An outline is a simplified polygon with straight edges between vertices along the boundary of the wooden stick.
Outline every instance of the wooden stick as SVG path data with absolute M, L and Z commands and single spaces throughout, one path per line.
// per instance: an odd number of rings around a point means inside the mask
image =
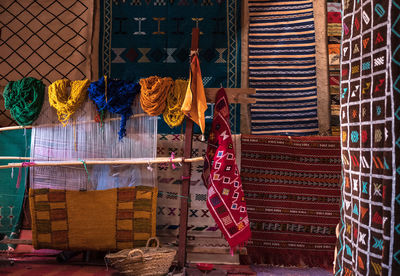
M 185 158 L 181 157 L 172 159 L 167 157 L 159 157 L 161 158 L 149 159 L 119 159 L 107 160 L 84 160 L 86 165 L 125 165 L 123 164 L 130 165 L 151 164 L 162 163 L 189 163 L 205 161 L 203 157 L 189 158 Z M 13 168 L 23 167 L 46 166 L 70 166 L 81 165 L 84 163 L 80 161 L 59 161 L 47 162 L 39 161 L 41 162 L 27 163 L 29 164 L 23 163 L 9 163 L 8 165 L 4 165 L 0 166 L 0 169 Z
M 6 238 L 2 240 L 0 240 L 0 244 L 19 244 L 30 245 L 32 244 L 32 240 L 15 239 L 10 239 Z
M 32 158 L 28 157 L 23 157 L 7 156 L 0 156 L 0 160 L 29 160 Z
M 0 132 L 5 131 L 23 129 L 31 129 L 34 127 L 38 128 L 41 127 L 47 127 L 58 126 L 61 124 L 56 124 L 46 124 L 36 125 L 20 126 L 16 126 L 6 127 L 0 128 Z M 130 118 L 134 118 L 148 116 L 148 115 L 144 113 L 139 113 L 141 114 L 135 114 L 130 117 Z M 77 122 L 74 124 L 84 124 L 97 122 L 94 120 L 90 120 L 88 121 Z M 119 120 L 122 118 L 117 118 L 119 117 L 115 118 L 110 118 L 103 120 L 103 122 L 107 122 L 112 121 Z

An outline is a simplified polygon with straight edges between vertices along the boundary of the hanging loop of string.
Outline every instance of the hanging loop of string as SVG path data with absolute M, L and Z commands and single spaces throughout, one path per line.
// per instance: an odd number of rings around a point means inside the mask
M 28 77 L 17 81 L 12 81 L 7 84 L 4 90 L 3 95 L 5 103 L 5 108 L 9 110 L 13 118 L 18 124 L 23 126 L 30 125 L 37 119 L 43 106 L 45 86 L 42 81 L 36 79 L 32 77 Z
M 181 110 L 185 95 L 188 84 L 187 80 L 176 79 L 174 85 L 174 86 L 170 93 L 168 93 L 166 103 L 166 107 L 163 114 L 164 121 L 168 124 L 170 128 L 178 126 L 183 122 L 185 114 Z
M 136 96 L 140 91 L 140 85 L 137 83 L 120 80 L 114 80 L 107 78 L 103 77 L 95 82 L 91 83 L 88 89 L 89 93 L 89 98 L 94 101 L 96 105 L 101 117 L 107 111 L 121 115 L 120 129 L 118 135 L 119 133 L 119 139 L 122 139 L 126 134 L 126 123 L 128 119 L 133 113 L 131 107 Z
M 49 101 L 50 105 L 57 110 L 58 120 L 62 123 L 63 127 L 67 125 L 71 116 L 79 109 L 86 99 L 87 93 L 87 89 L 89 85 L 89 80 L 83 80 L 71 81 L 67 79 L 63 79 L 54 82 L 48 87 Z M 68 95 L 67 87 L 71 87 L 70 95 Z
M 166 105 L 166 100 L 169 92 L 174 83 L 172 79 L 168 77 L 164 78 L 161 78 L 157 76 L 152 76 L 145 79 L 140 79 L 141 90 L 140 101 L 142 109 L 150 116 L 157 116 L 163 113 L 165 109 Z

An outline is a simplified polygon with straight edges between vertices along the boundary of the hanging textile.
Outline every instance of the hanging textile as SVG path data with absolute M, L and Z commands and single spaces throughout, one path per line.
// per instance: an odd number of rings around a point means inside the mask
M 341 88 L 341 107 L 340 111 L 341 123 L 343 174 L 340 231 L 337 244 L 338 248 L 335 275 L 400 275 L 400 176 L 399 117 L 400 103 L 398 83 L 399 83 L 400 7 L 398 1 L 362 1 L 342 1 L 343 14 L 342 19 Z
M 32 223 L 32 241 L 35 249 L 48 248 L 57 249 L 80 250 L 112 250 L 146 246 L 147 239 L 155 236 L 156 216 L 157 188 L 138 186 L 138 187 L 111 189 L 99 191 L 72 191 L 48 189 L 30 189 L 29 194 Z
M 207 206 L 216 223 L 230 246 L 232 251 L 239 246 L 244 246 L 251 235 L 245 200 L 243 194 L 240 176 L 236 161 L 233 142 L 231 132 L 229 126 L 229 106 L 227 96 L 224 89 L 222 87 L 217 93 L 215 103 L 214 117 L 208 143 L 205 159 L 202 177 L 204 183 L 208 190 L 207 195 Z
M 335 229 L 339 221 L 340 181 L 341 172 L 340 141 L 338 137 L 301 137 L 244 135 L 242 139 L 242 169 L 241 173 L 252 233 L 252 238 L 247 246 L 249 257 L 253 263 L 262 263 L 278 265 L 301 265 L 330 267 L 333 261 L 336 238 Z
M 2 0 L 0 8 L 0 24 L 2 31 L 0 50 L 2 57 L 0 69 L 0 86 L 4 86 L 9 82 L 28 76 L 42 80 L 46 86 L 58 79 L 81 79 L 97 77 L 99 29 L 98 23 L 98 4 L 93 0 L 84 1 L 78 0 L 57 0 L 51 1 L 39 0 Z
M 340 110 L 340 93 L 339 89 L 340 77 L 340 59 L 341 27 L 341 0 L 328 0 L 326 4 L 327 6 L 327 24 L 328 46 L 328 51 L 329 57 L 328 61 L 329 79 L 330 108 L 331 110 L 331 131 L 332 135 L 336 136 L 340 136 L 340 120 L 339 116 Z
M 223 87 L 240 87 L 241 71 L 241 48 L 240 33 L 241 27 L 240 12 L 241 6 L 238 0 L 195 0 L 134 0 L 130 1 L 122 0 L 102 0 L 100 3 L 102 20 L 100 24 L 101 40 L 99 59 L 101 68 L 99 73 L 115 78 L 135 80 L 154 75 L 155 71 L 160 77 L 171 77 L 175 79 L 187 79 L 187 74 L 192 28 L 198 26 L 202 33 L 199 42 L 201 50 L 199 59 L 203 70 L 203 82 L 206 87 L 220 87 L 222 82 Z
M 251 106 L 251 134 L 292 135 L 309 135 L 318 134 L 316 71 L 315 48 L 315 36 L 313 10 L 313 0 L 301 1 L 267 0 L 263 1 L 249 0 L 249 7 L 250 24 L 249 31 L 249 86 L 256 89 L 257 103 Z
M 207 109 L 207 105 L 203 83 L 201 75 L 201 71 L 198 56 L 197 54 L 194 54 L 190 65 L 190 69 L 189 80 L 186 92 L 185 98 L 182 105 L 182 112 L 192 120 L 199 126 L 202 133 L 204 134 L 205 128 L 205 117 L 204 113 Z
M 4 238 L 4 236 L 11 238 L 18 238 L 21 220 L 22 207 L 24 200 L 28 172 L 28 168 L 14 169 L 0 169 L 0 209 L 1 213 L 0 222 L 0 239 Z M 11 131 L 4 131 L 0 132 L 0 156 L 30 156 L 31 130 L 13 130 Z M 5 250 L 16 246 L 14 245 L 0 244 L 0 250 Z M 15 160 L 1 160 L 0 165 L 6 165 L 11 162 L 15 162 Z M 19 179 L 19 188 L 18 185 L 18 177 Z

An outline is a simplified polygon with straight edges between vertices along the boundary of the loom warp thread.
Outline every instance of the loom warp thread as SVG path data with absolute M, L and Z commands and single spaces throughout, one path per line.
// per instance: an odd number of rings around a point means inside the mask
M 131 107 L 136 96 L 140 91 L 140 85 L 137 83 L 120 80 L 107 79 L 107 82 L 103 76 L 102 78 L 95 82 L 91 83 L 88 89 L 89 93 L 89 98 L 94 101 L 96 105 L 99 112 L 103 112 L 107 111 L 121 115 L 120 129 L 118 133 L 119 135 L 119 139 L 122 139 L 126 134 L 126 123 L 128 119 L 133 113 Z
M 44 99 L 44 94 L 45 86 L 42 81 L 36 79 L 32 77 L 27 77 L 17 81 L 12 81 L 7 84 L 4 90 L 3 95 L 5 103 L 5 108 L 9 110 L 13 118 L 18 124 L 23 126 L 30 125 L 37 119 L 39 115 L 43 105 Z

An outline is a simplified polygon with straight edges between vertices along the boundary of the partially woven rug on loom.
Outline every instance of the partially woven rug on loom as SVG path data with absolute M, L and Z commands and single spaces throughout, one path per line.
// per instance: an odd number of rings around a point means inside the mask
M 101 0 L 102 15 L 100 55 L 101 74 L 123 79 L 136 79 L 156 75 L 175 78 L 188 78 L 189 48 L 190 50 L 192 28 L 198 26 L 201 33 L 199 41 L 199 55 L 204 87 L 240 87 L 241 58 L 240 45 L 240 1 L 232 0 L 134 0 L 130 1 L 120 0 Z
M 0 169 L 0 239 L 5 236 L 12 238 L 16 238 L 19 236 L 19 232 L 21 221 L 22 206 L 24 201 L 28 168 L 22 168 L 19 175 L 19 169 L 9 169 Z M 30 156 L 31 131 L 30 130 L 13 130 L 0 132 L 0 156 Z M 0 160 L 0 165 L 6 165 L 11 162 L 15 162 L 17 160 Z M 8 244 L 0 244 L 0 250 L 8 249 Z M 19 188 L 18 185 L 18 178 L 20 178 L 19 183 Z
M 249 86 L 256 89 L 257 103 L 251 106 L 251 128 L 252 134 L 294 135 L 309 135 L 318 134 L 317 105 L 316 67 L 315 52 L 315 35 L 313 11 L 313 0 L 299 1 L 269 0 L 262 1 L 258 0 L 249 0 L 249 14 L 250 22 L 248 43 L 249 47 Z
M 335 229 L 339 221 L 340 179 L 341 165 L 339 137 L 300 137 L 272 136 L 260 136 L 242 135 L 242 168 L 241 173 L 252 234 L 252 238 L 247 247 L 249 256 L 253 262 L 280 265 L 299 265 L 303 263 L 310 266 L 330 266 L 333 261 L 336 238 Z
M 131 188 L 122 188 L 97 191 L 72 191 L 49 189 L 30 189 L 29 196 L 32 221 L 32 235 L 33 245 L 35 249 L 45 248 L 50 249 L 77 250 L 113 250 L 145 246 L 147 238 L 155 236 L 156 222 L 157 188 L 139 186 Z

